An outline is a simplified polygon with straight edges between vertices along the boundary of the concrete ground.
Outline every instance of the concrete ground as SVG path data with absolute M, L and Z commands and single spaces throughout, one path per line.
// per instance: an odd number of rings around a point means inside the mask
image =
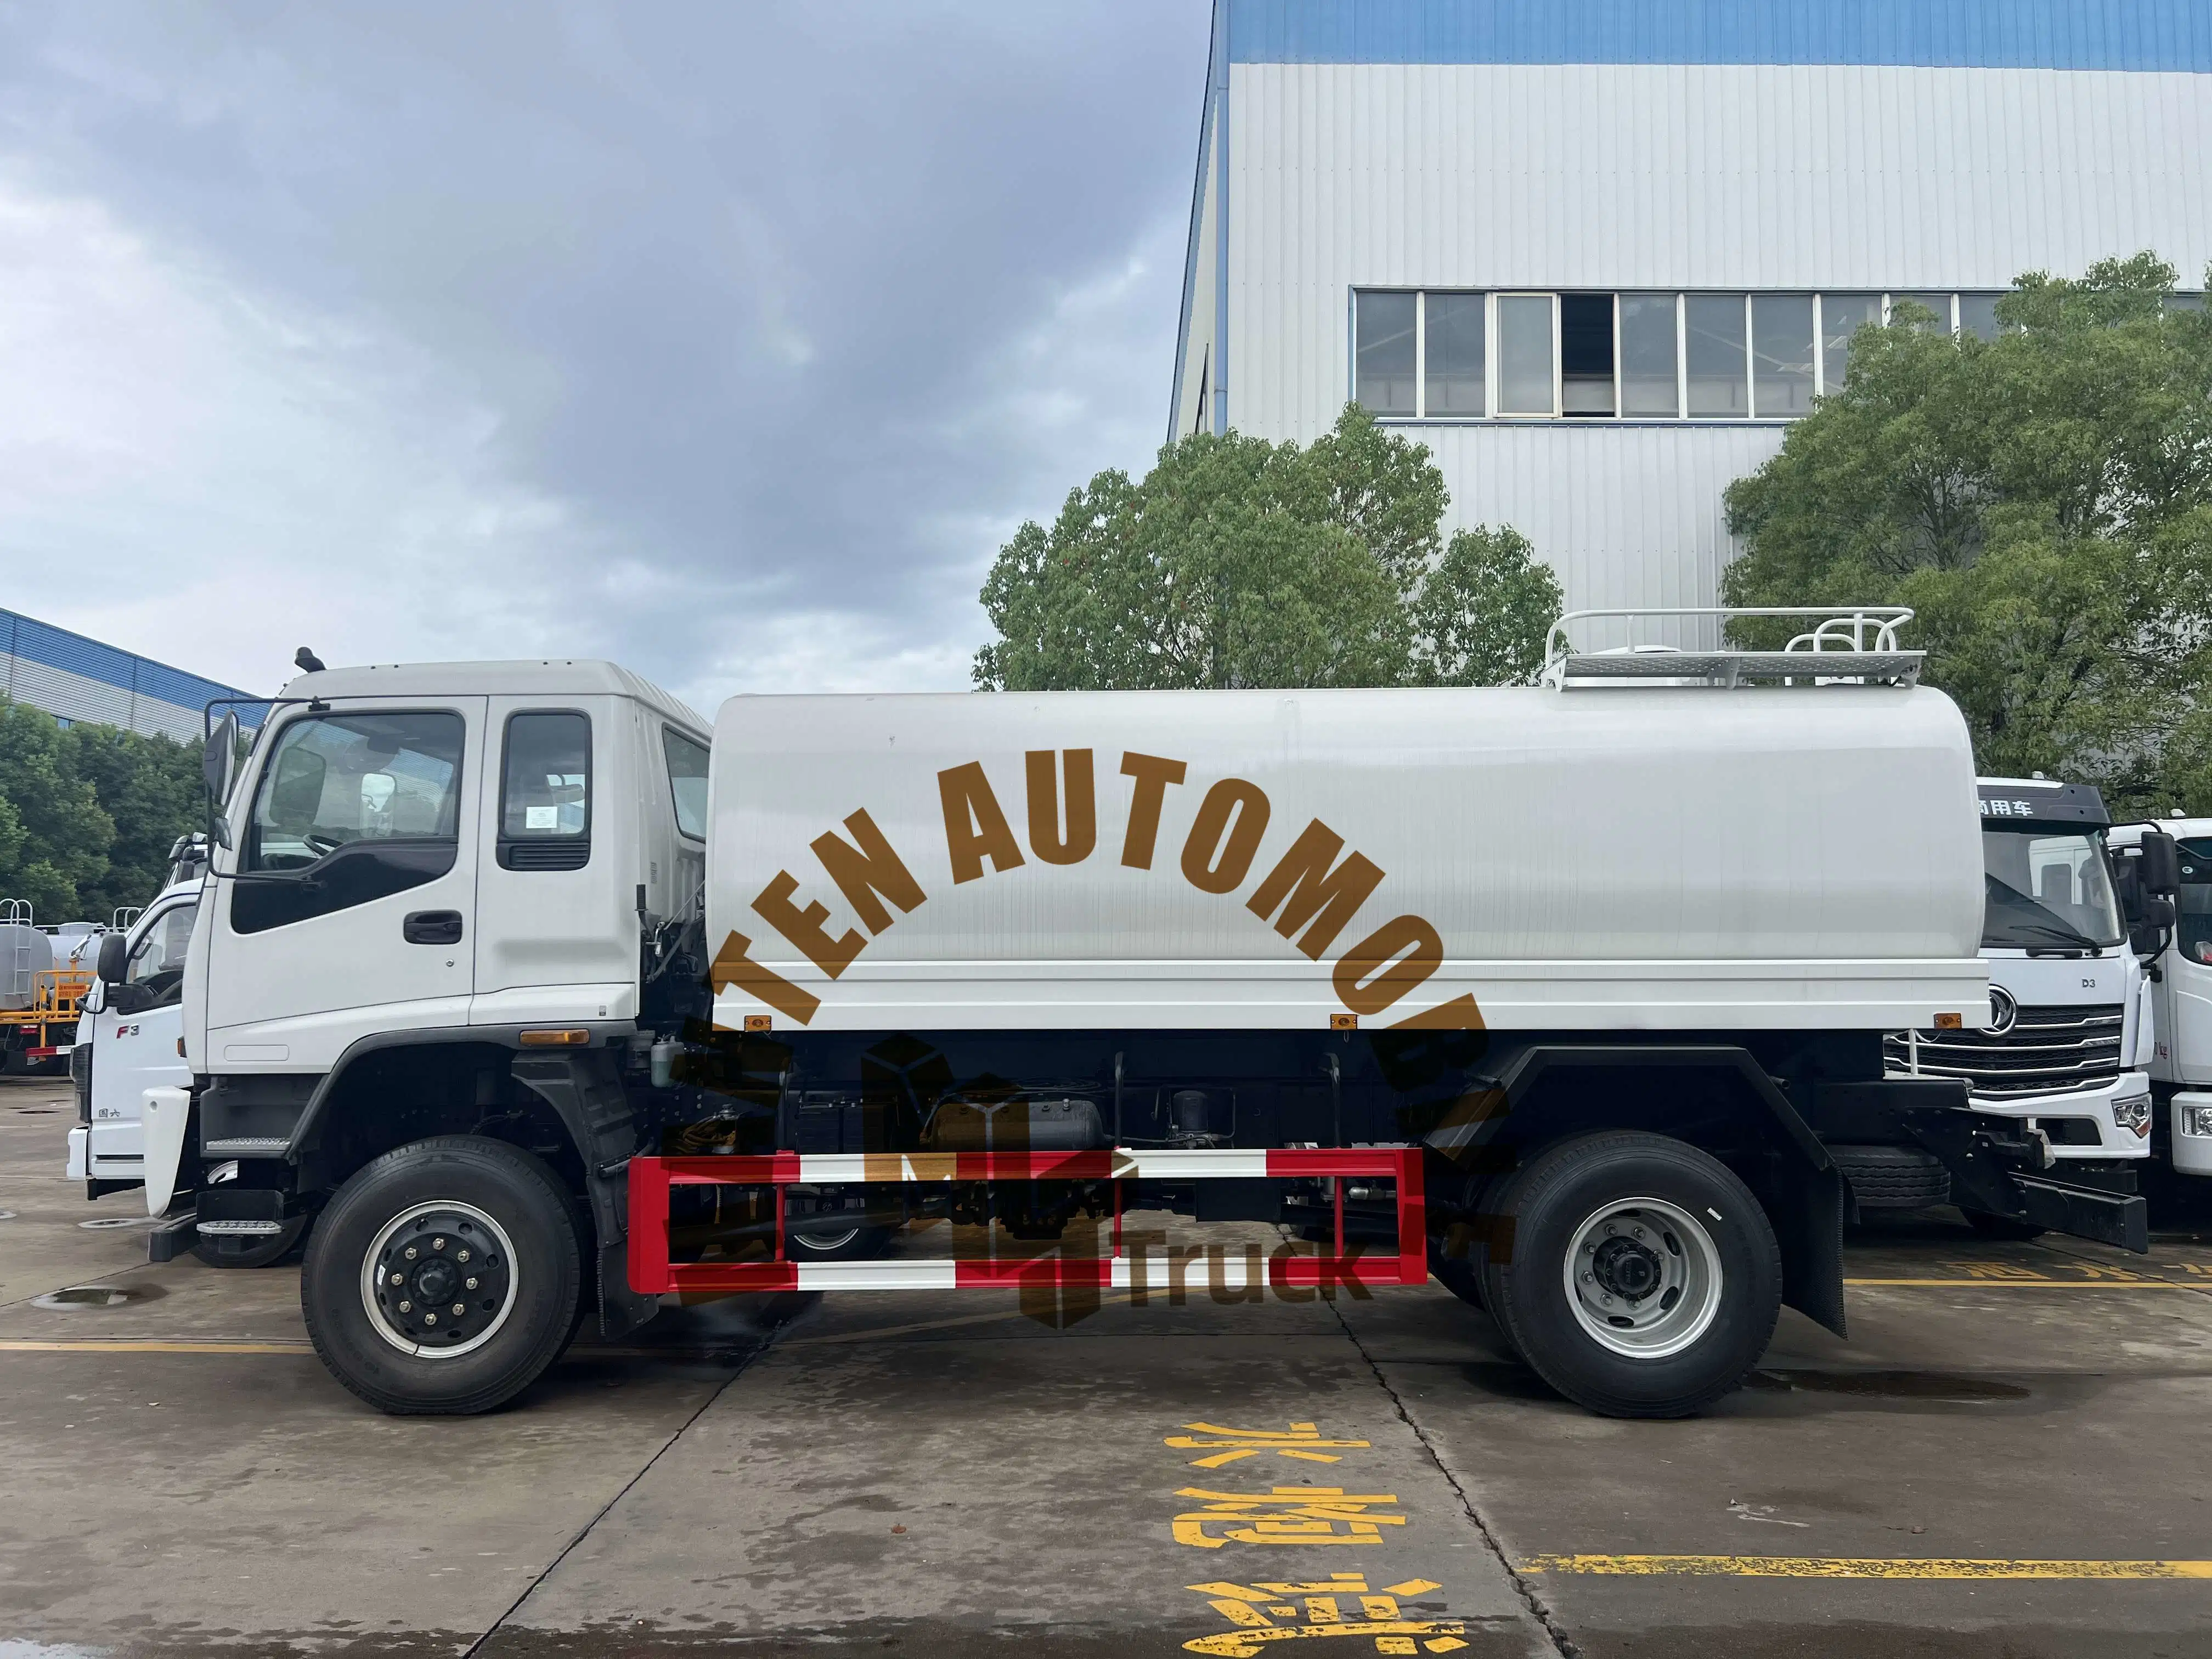
M 1689 1423 L 1608 1423 L 1562 1403 L 1504 1356 L 1485 1319 L 1433 1286 L 1352 1300 L 1219 1304 L 1198 1282 L 1182 1306 L 1114 1301 L 1057 1330 L 995 1293 L 730 1299 L 672 1311 L 620 1348 L 578 1347 L 509 1410 L 473 1420 L 384 1419 L 331 1382 L 306 1346 L 290 1267 L 237 1273 L 144 1262 L 138 1194 L 89 1203 L 59 1175 L 71 1108 L 58 1080 L 0 1083 L 0 1659 L 85 1654 L 883 1655 L 1253 1656 L 1316 1640 L 1326 1656 L 2181 1656 L 2212 1651 L 2212 1233 L 2166 1232 L 2148 1261 L 2070 1243 L 1991 1245 L 1941 1219 L 1893 1227 L 1853 1242 L 1849 1343 L 1789 1313 L 1752 1387 Z M 111 1306 L 36 1304 L 73 1285 L 125 1291 Z

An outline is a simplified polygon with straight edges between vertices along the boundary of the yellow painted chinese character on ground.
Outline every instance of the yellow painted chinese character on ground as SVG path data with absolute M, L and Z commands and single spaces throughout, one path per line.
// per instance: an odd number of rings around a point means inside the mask
M 1396 1598 L 1433 1592 L 1441 1587 L 1432 1580 L 1412 1579 L 1371 1592 L 1363 1574 L 1340 1573 L 1318 1582 L 1255 1582 L 1249 1585 L 1221 1582 L 1190 1586 L 1232 1626 L 1231 1630 L 1184 1643 L 1185 1650 L 1231 1659 L 1255 1659 L 1267 1644 L 1310 1638 L 1370 1637 L 1376 1652 L 1385 1655 L 1445 1654 L 1466 1648 L 1463 1621 L 1406 1618 Z M 1346 1603 L 1358 1602 L 1356 1613 Z
M 1286 1458 L 1326 1463 L 1341 1461 L 1340 1453 L 1324 1451 L 1321 1448 L 1366 1449 L 1372 1443 L 1364 1440 L 1322 1439 L 1315 1423 L 1292 1423 L 1286 1431 L 1264 1430 L 1247 1431 L 1199 1422 L 1182 1425 L 1191 1433 L 1167 1437 L 1164 1443 L 1172 1449 L 1198 1450 L 1226 1448 L 1189 1461 L 1193 1466 L 1212 1469 L 1267 1450 Z
M 2045 1280 L 2048 1276 L 2033 1269 L 2012 1264 L 1984 1261 L 1947 1264 L 1967 1278 L 1993 1280 Z
M 1406 1525 L 1404 1515 L 1369 1512 L 1371 1505 L 1397 1504 L 1395 1494 L 1352 1495 L 1337 1487 L 1294 1486 L 1257 1493 L 1231 1494 L 1193 1488 L 1180 1489 L 1176 1496 L 1204 1504 L 1175 1517 L 1171 1531 L 1177 1542 L 1197 1547 L 1218 1548 L 1230 1542 L 1275 1545 L 1381 1544 L 1381 1527 Z

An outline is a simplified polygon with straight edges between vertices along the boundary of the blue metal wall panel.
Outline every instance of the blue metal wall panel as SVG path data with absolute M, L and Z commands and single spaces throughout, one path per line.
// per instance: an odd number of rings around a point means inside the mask
M 211 699 L 246 697 L 252 695 L 9 611 L 0 609 L 0 697 L 23 702 L 70 721 L 97 721 L 147 733 L 198 738 L 200 712 Z M 265 702 L 239 706 L 241 724 L 257 726 L 268 711 Z
M 1446 64 L 1814 64 L 2212 72 L 2212 6 L 2201 0 L 1230 0 L 1230 53 L 1236 63 Z

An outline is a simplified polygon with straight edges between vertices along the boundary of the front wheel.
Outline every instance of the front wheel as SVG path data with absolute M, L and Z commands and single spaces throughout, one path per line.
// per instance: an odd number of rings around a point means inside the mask
M 317 1352 L 340 1382 L 364 1400 L 392 1414 L 465 1414 L 487 1411 L 507 1401 L 537 1378 L 566 1346 L 582 1290 L 581 1245 L 571 1200 L 544 1162 L 505 1143 L 478 1137 L 447 1136 L 421 1141 L 384 1155 L 349 1178 L 325 1209 L 310 1235 L 301 1282 L 302 1311 Z
M 1739 1385 L 1767 1346 L 1779 1316 L 1782 1273 L 1778 1246 L 1765 1213 L 1743 1182 L 1714 1158 L 1679 1140 L 1641 1132 L 1607 1132 L 1577 1137 L 1544 1150 L 1507 1182 L 1495 1206 L 1510 1224 L 1510 1259 L 1486 1258 L 1482 1269 L 1483 1303 L 1531 1367 L 1558 1392 L 1601 1415 L 1627 1418 L 1679 1417 L 1696 1413 Z

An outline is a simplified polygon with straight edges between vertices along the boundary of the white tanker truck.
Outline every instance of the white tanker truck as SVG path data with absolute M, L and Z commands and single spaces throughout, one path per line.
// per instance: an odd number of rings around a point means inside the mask
M 1955 1194 L 1982 1212 L 2144 1248 L 2142 1199 L 2068 1184 L 1949 1079 L 1885 1076 L 1882 1034 L 1987 1024 L 1979 817 L 1966 727 L 1877 617 L 1799 653 L 1583 653 L 1566 630 L 1542 686 L 1518 689 L 735 697 L 708 730 L 678 702 L 609 664 L 485 663 L 314 671 L 289 684 L 234 787 L 216 737 L 216 850 L 184 980 L 188 1087 L 146 1092 L 146 1159 L 157 1258 L 197 1228 L 278 1231 L 313 1212 L 301 1293 L 316 1349 L 345 1386 L 388 1412 L 479 1412 L 514 1396 L 590 1317 L 610 1336 L 650 1318 L 668 1291 L 1006 1286 L 1092 1306 L 1103 1291 L 1305 1299 L 1443 1274 L 1553 1387 L 1597 1413 L 1684 1414 L 1737 1386 L 1788 1304 L 1841 1332 L 1844 1188 L 1832 1146 L 1917 1146 L 1943 1161 Z

